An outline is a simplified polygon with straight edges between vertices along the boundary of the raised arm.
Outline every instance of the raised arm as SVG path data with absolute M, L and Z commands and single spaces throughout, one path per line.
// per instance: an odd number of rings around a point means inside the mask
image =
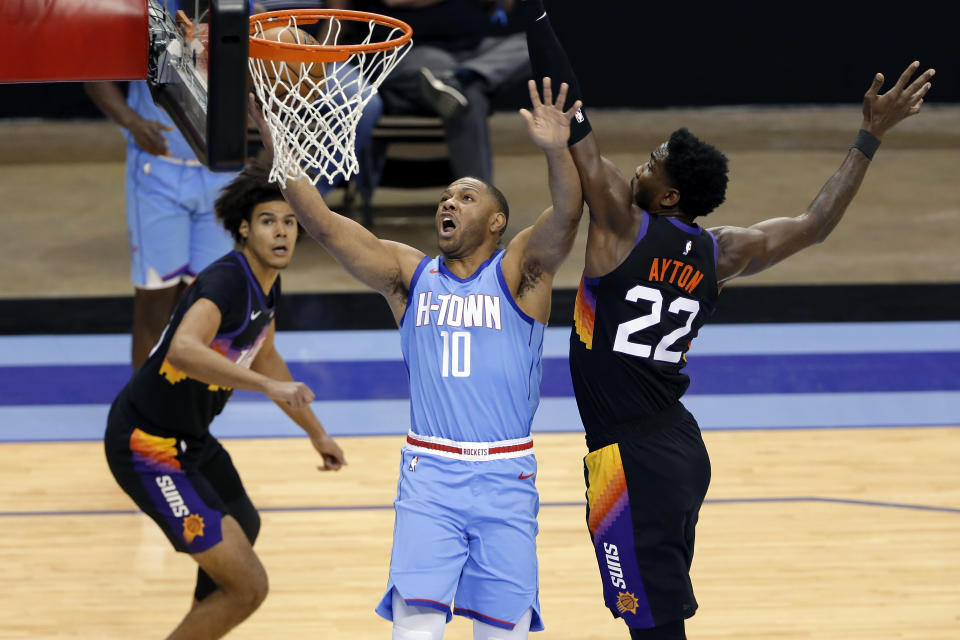
M 769 219 L 747 228 L 723 227 L 712 229 L 718 244 L 717 276 L 720 282 L 740 276 L 755 274 L 814 244 L 823 242 L 840 221 L 859 188 L 874 154 L 886 132 L 906 118 L 919 112 L 935 71 L 930 68 L 910 83 L 911 78 L 919 68 L 919 62 L 913 62 L 902 74 L 894 86 L 886 94 L 878 95 L 884 80 L 882 74 L 876 75 L 863 100 L 863 119 L 860 132 L 840 167 L 825 184 L 804 213 L 797 216 Z
M 568 89 L 567 84 L 562 84 L 554 102 L 550 78 L 543 78 L 544 102 L 540 101 L 534 80 L 528 82 L 533 110 L 522 109 L 520 113 L 525 120 L 533 142 L 543 149 L 548 164 L 548 176 L 552 205 L 540 215 L 534 225 L 518 233 L 507 249 L 503 262 L 504 275 L 518 303 L 524 311 L 541 322 L 546 322 L 549 315 L 552 278 L 572 248 L 583 209 L 580 181 L 567 145 L 570 129 L 570 121 L 581 104 L 578 100 L 565 113 L 562 108 Z
M 287 180 L 282 191 L 304 229 L 336 259 L 352 275 L 365 284 L 382 294 L 387 300 L 397 322 L 402 318 L 407 302 L 408 293 L 407 289 L 417 266 L 424 256 L 422 252 L 403 244 L 379 239 L 364 227 L 355 221 L 332 211 L 314 186 L 305 177 L 298 180 Z M 273 139 L 254 99 L 251 94 L 249 113 L 260 130 L 266 149 L 273 150 Z
M 341 448 L 327 433 L 319 420 L 309 405 L 294 408 L 285 403 L 277 402 L 278 406 L 299 426 L 307 433 L 314 447 L 324 460 L 321 470 L 338 470 L 346 462 Z M 285 362 L 276 349 L 274 341 L 275 331 L 275 323 L 271 323 L 268 333 L 259 353 L 250 368 L 274 380 L 292 382 L 293 378 Z
M 569 141 L 573 159 L 579 173 L 585 201 L 589 204 L 591 224 L 618 233 L 628 233 L 633 226 L 632 209 L 632 199 L 629 182 L 614 165 L 601 155 L 597 140 L 585 115 L 580 110 L 571 126 L 571 135 Z M 535 78 L 547 76 L 552 78 L 554 82 L 564 82 L 571 86 L 568 103 L 582 98 L 579 83 L 567 56 L 554 32 L 541 0 L 522 0 L 519 6 L 527 23 L 527 38 L 529 55 Z

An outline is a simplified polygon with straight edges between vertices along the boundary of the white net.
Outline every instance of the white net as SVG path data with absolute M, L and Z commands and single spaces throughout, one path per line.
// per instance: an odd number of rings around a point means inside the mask
M 306 176 L 314 185 L 322 179 L 332 184 L 339 174 L 346 180 L 359 170 L 355 151 L 356 131 L 364 108 L 385 78 L 408 51 L 411 44 L 409 40 L 402 45 L 379 50 L 353 52 L 343 62 L 285 62 L 251 56 L 249 60 L 250 71 L 262 114 L 271 132 L 274 158 L 269 180 L 285 185 L 287 180 L 296 180 Z M 251 37 L 307 45 L 336 46 L 346 44 L 368 45 L 390 41 L 402 35 L 402 29 L 371 20 L 363 22 L 325 15 L 319 22 L 321 38 L 318 42 L 299 28 L 296 15 L 291 16 L 255 22 Z M 348 43 L 343 42 L 347 22 L 366 30 L 366 34 Z

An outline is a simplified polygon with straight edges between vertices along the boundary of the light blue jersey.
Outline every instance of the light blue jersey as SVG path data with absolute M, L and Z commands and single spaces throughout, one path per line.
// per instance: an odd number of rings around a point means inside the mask
M 539 402 L 539 388 L 542 370 L 541 360 L 544 326 L 520 310 L 510 293 L 502 273 L 501 263 L 504 254 L 501 249 L 468 278 L 461 280 L 446 267 L 442 256 L 432 259 L 424 258 L 413 276 L 408 304 L 400 326 L 402 350 L 410 378 L 411 408 L 411 428 L 414 434 L 457 441 L 476 442 L 504 441 L 529 437 L 533 417 Z
M 196 156 L 187 140 L 175 125 L 173 121 L 166 111 L 156 104 L 146 81 L 129 82 L 127 104 L 144 119 L 160 122 L 173 129 L 162 133 L 166 139 L 171 157 L 186 160 L 198 161 Z M 136 146 L 130 133 L 124 128 L 124 133 L 129 145 Z
M 530 429 L 538 403 L 544 326 L 519 309 L 502 274 L 503 251 L 498 251 L 468 279 L 457 278 L 445 265 L 442 257 L 422 259 L 412 279 L 407 309 L 401 322 L 401 344 L 410 379 L 411 429 L 403 450 L 395 509 L 396 517 L 388 585 L 376 612 L 391 621 L 394 591 L 410 606 L 433 608 L 445 612 L 448 622 L 454 613 L 510 631 L 529 609 L 531 632 L 544 629 L 540 613 L 536 543 L 539 499 L 535 484 L 537 469 Z

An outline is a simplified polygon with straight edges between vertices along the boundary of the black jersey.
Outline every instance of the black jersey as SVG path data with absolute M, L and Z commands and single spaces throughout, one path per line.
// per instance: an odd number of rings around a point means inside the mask
M 243 255 L 235 251 L 222 257 L 203 270 L 186 290 L 174 310 L 170 321 L 148 359 L 134 374 L 121 394 L 154 429 L 169 433 L 200 437 L 204 435 L 214 417 L 220 413 L 232 393 L 232 389 L 210 385 L 190 378 L 169 363 L 167 353 L 173 336 L 188 309 L 200 298 L 210 299 L 222 313 L 221 323 L 210 347 L 239 365 L 250 367 L 265 339 L 280 296 L 280 277 L 266 297 Z
M 682 370 L 686 364 L 685 355 L 707 316 L 713 313 L 718 295 L 716 272 L 717 246 L 712 234 L 696 225 L 690 226 L 676 219 L 644 213 L 636 244 L 626 260 L 610 273 L 599 278 L 582 278 L 577 297 L 570 349 L 570 366 L 577 403 L 587 435 L 588 445 L 617 441 L 606 434 L 644 429 L 646 419 L 675 404 L 689 386 L 689 378 Z

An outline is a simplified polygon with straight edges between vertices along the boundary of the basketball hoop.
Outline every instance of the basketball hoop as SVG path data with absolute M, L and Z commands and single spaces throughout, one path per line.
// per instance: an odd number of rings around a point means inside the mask
M 269 178 L 285 186 L 287 181 L 306 177 L 315 185 L 322 177 L 331 183 L 339 173 L 346 179 L 359 171 L 355 148 L 356 130 L 364 108 L 379 86 L 410 48 L 412 28 L 402 21 L 377 14 L 344 10 L 302 9 L 258 14 L 250 17 L 249 69 L 263 116 L 272 134 L 274 159 Z M 345 27 L 356 27 L 360 32 L 357 44 L 346 44 Z M 318 23 L 320 36 L 317 40 L 300 29 Z

